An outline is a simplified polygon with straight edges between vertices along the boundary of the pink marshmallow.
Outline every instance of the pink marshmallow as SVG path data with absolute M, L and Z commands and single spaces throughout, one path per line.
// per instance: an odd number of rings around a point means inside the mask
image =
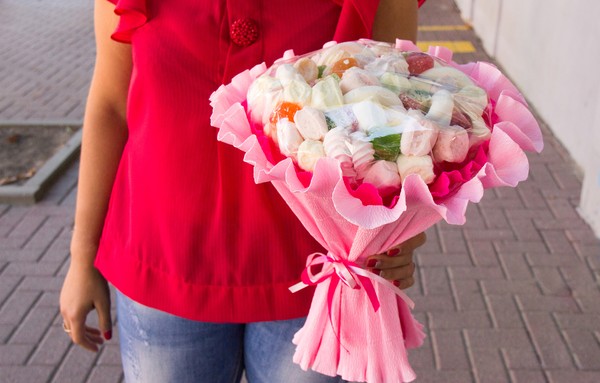
M 436 162 L 440 162 L 444 161 L 449 162 L 459 163 L 464 161 L 467 155 L 469 148 L 469 138 L 466 130 L 459 126 L 451 126 L 449 127 L 445 127 L 439 131 L 437 140 L 433 148 L 433 157 Z

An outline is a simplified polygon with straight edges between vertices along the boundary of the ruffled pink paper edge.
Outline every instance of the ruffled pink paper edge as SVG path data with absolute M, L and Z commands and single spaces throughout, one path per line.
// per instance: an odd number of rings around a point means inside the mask
M 211 124 L 219 129 L 218 140 L 231 145 L 245 152 L 244 161 L 254 166 L 254 182 L 282 181 L 293 193 L 315 193 L 328 189 L 324 185 L 335 183 L 332 197 L 337 211 L 351 223 L 366 229 L 373 229 L 396 221 L 409 205 L 416 202 L 424 203 L 435 209 L 444 220 L 451 224 L 464 224 L 467 203 L 480 201 L 486 188 L 502 186 L 515 186 L 528 177 L 529 165 L 524 150 L 540 152 L 543 148 L 542 134 L 537 122 L 527 107 L 525 100 L 511 81 L 492 64 L 481 62 L 459 65 L 452 61 L 452 52 L 442 47 L 430 47 L 428 53 L 445 61 L 474 79 L 488 93 L 495 103 L 495 112 L 497 119 L 493 127 L 489 143 L 488 160 L 472 179 L 466 182 L 453 194 L 436 202 L 426 184 L 417 176 L 409 176 L 405 181 L 397 202 L 393 207 L 370 205 L 366 206 L 346 189 L 338 162 L 323 157 L 307 188 L 301 181 L 291 159 L 287 158 L 275 164 L 269 162 L 250 126 L 244 105 L 247 91 L 252 82 L 267 70 L 263 63 L 235 76 L 230 84 L 223 85 L 210 96 L 212 109 Z M 396 48 L 406 51 L 421 51 L 411 41 L 397 40 Z M 287 51 L 282 60 L 287 60 L 294 57 L 293 51 Z M 323 46 L 328 47 L 336 43 L 329 42 Z

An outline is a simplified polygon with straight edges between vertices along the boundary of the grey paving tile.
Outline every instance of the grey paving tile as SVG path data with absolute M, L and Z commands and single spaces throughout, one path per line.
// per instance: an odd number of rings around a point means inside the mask
M 548 381 L 543 371 L 541 370 L 510 370 L 509 373 L 511 378 L 511 382 L 516 383 L 547 383 Z
M 437 369 L 444 370 L 469 370 L 471 367 L 467 353 L 462 333 L 460 329 L 456 329 L 454 330 L 438 330 L 432 331 L 431 336 Z

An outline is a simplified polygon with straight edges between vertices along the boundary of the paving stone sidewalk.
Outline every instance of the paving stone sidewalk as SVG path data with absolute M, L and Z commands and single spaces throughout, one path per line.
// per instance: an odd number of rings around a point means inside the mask
M 600 383 L 600 242 L 577 213 L 581 183 L 570 157 L 549 130 L 544 127 L 545 149 L 541 155 L 530 155 L 531 178 L 514 189 L 497 189 L 488 191 L 480 204 L 469 206 L 466 226 L 439 224 L 428 231 L 428 243 L 418 251 L 417 284 L 407 292 L 416 302 L 416 316 L 425 324 L 428 337 L 423 347 L 410 352 L 410 359 L 418 374 L 417 382 L 511 382 Z M 31 207 L 0 205 L 0 382 L 114 383 L 122 381 L 117 336 L 96 355 L 72 346 L 63 332 L 57 306 L 59 291 L 68 263 L 68 251 L 78 170 L 75 163 L 60 179 L 40 203 Z M 0 123 L 16 119 L 81 119 L 84 91 L 93 59 L 93 43 L 91 39 L 91 3 L 72 0 L 2 0 L 0 7 Z M 430 0 L 421 11 L 421 25 L 458 25 L 463 24 L 451 0 Z M 489 60 L 472 30 L 421 31 L 420 40 L 469 40 L 478 50 L 473 53 L 455 55 L 455 61 Z M 58 87 L 48 75 L 51 71 L 63 77 Z M 36 100 L 54 100 L 52 106 L 42 108 Z M 83 33 L 85 39 L 68 39 Z M 6 73 L 15 73 L 7 81 Z

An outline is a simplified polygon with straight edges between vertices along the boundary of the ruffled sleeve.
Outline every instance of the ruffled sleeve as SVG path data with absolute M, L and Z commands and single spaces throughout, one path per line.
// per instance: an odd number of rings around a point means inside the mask
M 131 43 L 131 38 L 135 30 L 145 24 L 147 20 L 147 15 L 146 0 L 107 0 L 115 5 L 115 14 L 121 17 L 115 30 L 111 36 L 112 39 L 123 43 Z

